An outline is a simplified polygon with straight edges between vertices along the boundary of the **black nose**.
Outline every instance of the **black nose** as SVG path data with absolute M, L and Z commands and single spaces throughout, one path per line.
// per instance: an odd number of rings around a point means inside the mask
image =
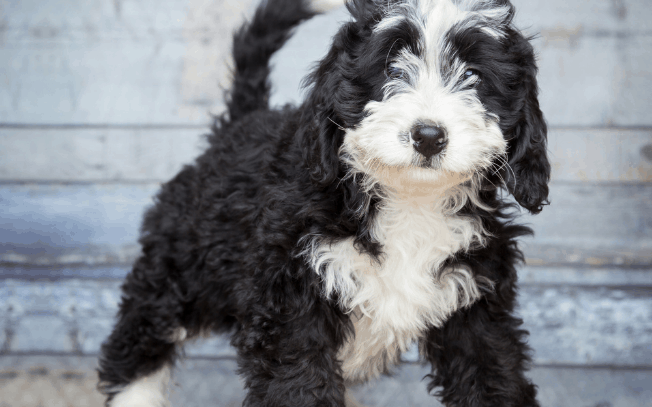
M 411 137 L 414 142 L 414 149 L 428 159 L 435 155 L 440 153 L 445 147 L 448 141 L 445 129 L 439 126 L 430 124 L 416 124 L 411 131 Z

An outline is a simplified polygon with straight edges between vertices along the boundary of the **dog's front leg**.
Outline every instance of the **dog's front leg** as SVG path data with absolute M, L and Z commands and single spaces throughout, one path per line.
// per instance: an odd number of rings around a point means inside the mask
M 239 359 L 239 371 L 244 377 L 248 394 L 243 405 L 247 407 L 331 406 L 343 407 L 345 403 L 345 389 L 337 354 L 338 333 L 342 324 L 324 304 L 318 305 L 312 304 L 314 308 L 301 310 L 302 315 L 293 316 L 268 310 L 251 315 L 235 335 L 233 342 L 238 349 Z
M 524 375 L 529 359 L 527 355 L 528 348 L 525 342 L 526 331 L 519 328 L 522 321 L 514 317 L 500 305 L 494 292 L 468 308 L 458 311 L 440 328 L 434 328 L 429 331 L 422 348 L 433 367 L 429 392 L 439 386 L 444 387 L 437 392 L 445 405 L 452 407 L 531 407 L 539 406 L 536 400 L 536 388 Z

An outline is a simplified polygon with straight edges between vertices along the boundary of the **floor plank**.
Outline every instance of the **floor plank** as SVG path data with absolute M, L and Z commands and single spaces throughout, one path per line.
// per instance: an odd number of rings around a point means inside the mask
M 0 264 L 64 265 L 131 264 L 139 252 L 137 239 L 143 211 L 153 203 L 153 197 L 158 189 L 158 184 L 96 184 L 44 185 L 36 184 L 0 185 Z M 552 183 L 551 188 L 551 205 L 536 216 L 523 216 L 518 222 L 530 224 L 536 233 L 535 238 L 523 238 L 523 246 L 530 264 L 559 264 L 570 263 L 606 266 L 610 264 L 638 266 L 652 265 L 652 184 L 641 184 Z
M 14 181 L 67 182 L 157 182 L 170 180 L 185 164 L 189 164 L 207 147 L 203 136 L 210 131 L 207 127 L 156 129 L 137 128 L 123 129 L 109 128 L 75 129 L 42 128 L 34 129 L 0 129 L 0 180 Z
M 562 278 L 557 281 L 534 283 L 532 277 L 526 278 L 519 291 L 519 306 L 517 313 L 525 322 L 524 327 L 530 331 L 529 341 L 534 350 L 534 360 L 538 363 L 560 365 L 652 366 L 652 283 L 647 270 L 645 276 L 638 276 L 637 284 L 621 284 L 627 271 L 614 271 L 612 278 L 603 278 L 601 284 L 577 284 L 569 284 Z M 2 279 L 0 283 L 0 334 L 0 348 L 8 352 L 54 352 L 88 354 L 96 354 L 102 342 L 111 332 L 120 296 L 120 280 L 105 280 L 67 279 L 50 281 Z M 206 340 L 199 340 L 187 345 L 187 353 L 192 356 L 234 356 L 227 337 L 216 336 Z M 416 353 L 408 353 L 404 359 L 415 361 L 419 358 Z M 547 274 L 560 272 L 552 268 Z M 608 279 L 613 285 L 603 284 Z
M 649 3 L 645 0 L 594 0 L 590 2 L 561 0 L 538 1 L 524 0 L 512 0 L 517 12 L 515 20 L 520 27 L 527 30 L 532 29 L 541 30 L 557 28 L 576 29 L 595 34 L 599 32 L 624 30 L 633 33 L 649 31 Z
M 0 400 L 4 401 L 3 407 L 53 407 L 63 405 L 70 407 L 98 407 L 103 399 L 95 390 L 95 373 L 96 359 L 88 357 L 15 356 L 0 357 Z M 652 370 L 564 368 L 536 367 L 527 374 L 537 386 L 542 407 L 638 407 L 649 406 L 649 401 L 652 396 Z M 206 360 L 192 359 L 184 362 L 175 372 L 174 379 L 177 384 L 172 391 L 173 406 L 194 407 L 210 405 L 228 407 L 240 406 L 244 397 L 243 382 L 234 373 L 236 365 L 233 359 Z M 440 406 L 433 397 L 426 395 L 425 382 L 421 380 L 430 369 L 416 364 L 406 364 L 391 378 L 384 377 L 376 381 L 353 390 L 356 399 L 370 406 L 404 407 Z

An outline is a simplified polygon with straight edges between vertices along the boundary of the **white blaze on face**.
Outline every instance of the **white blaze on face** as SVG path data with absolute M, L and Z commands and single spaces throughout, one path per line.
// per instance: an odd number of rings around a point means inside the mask
M 475 172 L 489 167 L 496 155 L 505 154 L 506 144 L 497 122 L 497 117 L 486 110 L 473 87 L 461 85 L 467 65 L 455 56 L 446 36 L 451 28 L 470 27 L 479 22 L 486 23 L 495 19 L 502 21 L 509 9 L 504 7 L 478 11 L 468 11 L 478 8 L 478 4 L 491 2 L 465 1 L 454 3 L 450 0 L 428 1 L 411 0 L 394 7 L 375 29 L 377 34 L 407 20 L 419 30 L 421 55 L 412 54 L 405 46 L 395 58 L 388 60 L 388 64 L 405 72 L 405 76 L 398 79 L 389 79 L 384 88 L 384 97 L 382 101 L 370 101 L 366 107 L 367 116 L 356 128 L 347 130 L 342 150 L 352 162 L 356 170 L 374 177 L 379 172 L 387 171 L 387 167 L 403 172 L 406 177 L 421 181 L 440 182 L 444 176 L 449 181 L 451 174 L 458 174 L 457 178 L 466 180 Z M 446 130 L 448 143 L 444 151 L 430 160 L 431 168 L 421 168 L 424 158 L 415 151 L 409 132 L 415 124 L 423 121 L 435 123 Z M 488 35 L 499 36 L 501 32 L 497 24 L 495 29 L 483 29 Z

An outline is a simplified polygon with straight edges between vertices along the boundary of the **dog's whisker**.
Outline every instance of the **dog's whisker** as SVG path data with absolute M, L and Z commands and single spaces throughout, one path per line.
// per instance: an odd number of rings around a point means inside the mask
M 346 129 L 340 125 L 338 124 L 333 120 L 329 117 L 328 118 L 329 122 L 330 121 L 337 126 L 340 130 L 345 131 L 346 131 Z
M 509 164 L 508 160 L 507 159 L 504 155 L 500 155 L 496 157 L 502 164 L 502 165 L 493 173 L 498 175 L 502 180 L 506 188 L 508 185 L 505 181 L 500 174 L 500 172 L 503 168 L 507 168 L 510 172 L 514 181 L 513 180 L 514 188 L 517 184 L 517 178 L 515 173 Z
M 385 59 L 385 72 L 387 72 L 389 60 L 389 57 L 391 53 L 392 49 L 394 46 L 399 40 L 400 39 L 396 39 L 392 44 L 389 49 L 389 50 Z

